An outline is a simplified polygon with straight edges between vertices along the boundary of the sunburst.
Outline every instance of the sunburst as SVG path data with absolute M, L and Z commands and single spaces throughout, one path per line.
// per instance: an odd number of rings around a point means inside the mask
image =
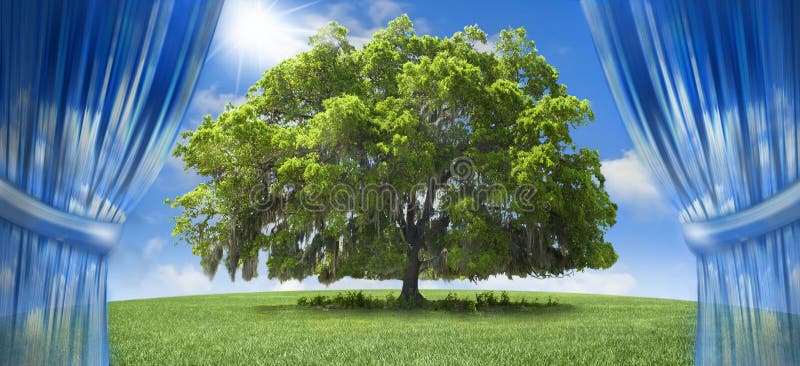
M 314 29 L 297 26 L 291 18 L 291 14 L 318 3 L 316 1 L 307 3 L 288 9 L 278 9 L 276 0 L 269 3 L 257 0 L 228 0 L 223 8 L 215 38 L 209 58 L 223 57 L 237 67 L 236 89 L 238 93 L 243 68 L 254 68 L 261 71 L 305 48 L 308 36 L 314 33 Z

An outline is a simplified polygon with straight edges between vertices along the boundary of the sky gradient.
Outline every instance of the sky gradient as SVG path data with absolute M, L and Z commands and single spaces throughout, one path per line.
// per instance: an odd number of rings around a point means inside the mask
M 576 145 L 599 150 L 611 200 L 619 205 L 617 224 L 607 232 L 606 239 L 613 244 L 620 258 L 610 270 L 578 273 L 571 277 L 545 280 L 497 277 L 476 284 L 465 281 L 421 281 L 421 288 L 488 289 L 536 290 L 612 294 L 683 299 L 694 299 L 696 295 L 695 258 L 684 245 L 676 212 L 670 201 L 637 160 L 607 85 L 585 20 L 578 1 L 406 1 L 285 1 L 263 3 L 264 8 L 271 6 L 266 22 L 248 26 L 252 12 L 245 11 L 254 3 L 230 1 L 223 12 L 211 52 L 200 78 L 192 103 L 182 123 L 182 129 L 194 129 L 206 114 L 218 115 L 227 103 L 241 101 L 247 89 L 268 68 L 282 59 L 307 49 L 306 39 L 320 25 L 334 19 L 350 29 L 352 43 L 360 45 L 377 29 L 396 16 L 407 12 L 414 22 L 417 32 L 446 37 L 468 25 L 477 24 L 493 39 L 504 28 L 524 26 L 541 54 L 560 71 L 560 82 L 567 85 L 568 93 L 590 101 L 596 119 L 594 123 L 571 131 Z M 109 300 L 213 293 L 310 289 L 325 289 L 313 278 L 282 283 L 268 279 L 263 254 L 258 277 L 247 283 L 239 279 L 233 284 L 223 272 L 210 281 L 202 274 L 198 257 L 191 255 L 191 247 L 170 236 L 172 226 L 169 219 L 179 213 L 165 205 L 163 201 L 189 191 L 203 179 L 184 169 L 180 160 L 170 157 L 153 185 L 134 211 L 128 213 L 120 245 L 109 256 Z M 400 288 L 400 281 L 367 281 L 346 278 L 328 288 Z M 239 40 L 235 35 L 250 31 L 251 37 Z

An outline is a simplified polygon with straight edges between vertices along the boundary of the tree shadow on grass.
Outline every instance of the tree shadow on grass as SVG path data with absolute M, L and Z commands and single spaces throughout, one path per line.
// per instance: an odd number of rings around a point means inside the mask
M 475 311 L 422 308 L 405 309 L 395 308 L 345 308 L 333 306 L 282 305 L 257 305 L 249 308 L 252 312 L 264 315 L 274 315 L 281 312 L 299 312 L 317 315 L 333 314 L 386 315 L 396 315 L 401 316 L 408 315 L 417 316 L 445 314 L 450 315 L 461 315 L 469 317 L 494 316 L 512 315 L 516 317 L 523 316 L 534 316 L 569 314 L 579 310 L 577 305 L 560 303 L 551 306 L 537 305 L 524 307 L 514 306 L 498 306 L 481 309 Z

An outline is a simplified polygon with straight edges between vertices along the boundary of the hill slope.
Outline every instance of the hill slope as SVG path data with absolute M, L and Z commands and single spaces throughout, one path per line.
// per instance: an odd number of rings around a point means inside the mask
M 696 305 L 692 302 L 628 297 L 555 293 L 510 292 L 512 299 L 523 298 L 545 302 L 549 296 L 559 299 L 560 305 L 528 311 L 469 313 L 421 311 L 361 310 L 328 310 L 295 306 L 297 297 L 321 294 L 333 295 L 338 291 L 307 291 L 196 296 L 113 302 L 109 306 L 109 325 L 112 365 L 375 365 L 401 364 L 408 365 L 687 365 L 692 364 Z M 443 298 L 449 291 L 429 290 L 421 292 L 428 298 Z M 384 296 L 388 291 L 365 291 L 373 296 Z M 462 297 L 471 291 L 455 291 Z

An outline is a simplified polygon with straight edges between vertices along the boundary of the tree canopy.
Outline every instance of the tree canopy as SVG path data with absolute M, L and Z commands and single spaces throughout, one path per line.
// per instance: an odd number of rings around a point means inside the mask
M 489 52 L 486 33 L 474 25 L 445 38 L 416 34 L 410 19 L 404 15 L 391 21 L 360 49 L 350 44 L 345 28 L 332 21 L 309 40 L 312 48 L 267 70 L 249 91 L 242 105 L 230 105 L 215 119 L 208 115 L 196 130 L 185 133 L 174 154 L 208 180 L 187 193 L 167 202 L 183 212 L 174 218 L 174 234 L 190 244 L 207 274 L 212 277 L 223 260 L 232 280 L 239 267 L 245 281 L 257 276 L 258 255 L 265 255 L 269 277 L 285 280 L 317 276 L 321 284 L 347 277 L 372 279 L 403 279 L 403 300 L 419 301 L 418 278 L 481 280 L 493 275 L 549 277 L 568 274 L 576 270 L 609 268 L 618 257 L 604 237 L 605 231 L 615 223 L 616 208 L 605 191 L 598 152 L 576 146 L 570 136 L 570 130 L 588 124 L 594 118 L 588 102 L 567 94 L 566 86 L 558 82 L 558 71 L 546 62 L 522 28 L 503 30 Z

